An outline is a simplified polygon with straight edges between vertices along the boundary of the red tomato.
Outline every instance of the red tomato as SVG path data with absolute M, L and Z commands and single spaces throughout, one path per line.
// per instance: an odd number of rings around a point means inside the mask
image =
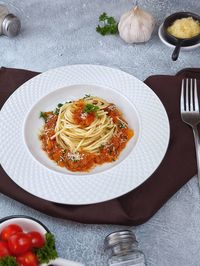
M 7 242 L 1 241 L 0 242 L 0 257 L 12 255 L 11 254 L 9 250 L 9 248 Z
M 37 266 L 39 265 L 37 259 L 36 255 L 33 252 L 29 251 L 21 255 L 17 256 L 16 260 L 19 265 L 22 266 Z
M 21 227 L 19 225 L 15 224 L 11 224 L 7 226 L 1 231 L 0 238 L 5 241 L 8 241 L 8 238 L 12 235 L 18 232 L 22 232 L 23 231 Z
M 8 240 L 8 245 L 10 250 L 13 255 L 19 255 L 28 251 L 31 249 L 31 242 L 30 237 L 26 234 L 22 232 L 20 232 L 13 235 L 12 234 Z
M 30 237 L 31 240 L 32 246 L 32 247 L 36 248 L 40 248 L 44 246 L 45 242 L 44 236 L 40 234 L 41 233 L 34 231 L 32 231 L 26 234 Z

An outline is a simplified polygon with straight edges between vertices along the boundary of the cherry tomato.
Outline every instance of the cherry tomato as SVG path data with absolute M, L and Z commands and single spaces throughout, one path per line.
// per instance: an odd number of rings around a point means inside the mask
M 39 264 L 37 260 L 37 258 L 35 254 L 33 252 L 29 251 L 21 255 L 17 256 L 16 260 L 19 265 L 22 266 L 38 266 Z
M 23 231 L 21 227 L 19 225 L 15 224 L 11 224 L 7 226 L 1 231 L 0 238 L 5 241 L 8 241 L 8 238 L 12 235 L 16 233 L 21 232 Z
M 31 249 L 31 241 L 30 237 L 26 234 L 22 232 L 20 232 L 10 236 L 10 238 L 8 240 L 8 245 L 10 250 L 13 255 L 19 255 L 28 251 Z
M 41 233 L 34 231 L 32 231 L 26 234 L 30 237 L 33 249 L 34 248 L 40 248 L 44 246 L 45 242 L 44 236 L 40 234 Z
M 11 255 L 10 250 L 9 252 L 9 248 L 7 242 L 1 241 L 0 242 L 0 257 L 2 257 Z

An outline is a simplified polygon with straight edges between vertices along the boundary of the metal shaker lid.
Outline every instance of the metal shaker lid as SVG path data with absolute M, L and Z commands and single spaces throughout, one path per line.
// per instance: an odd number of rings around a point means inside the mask
M 9 37 L 13 37 L 17 35 L 18 35 L 19 32 L 21 28 L 21 23 L 19 19 L 19 18 L 12 14 L 8 14 L 4 19 L 2 25 L 2 30 L 3 34 Z
M 137 244 L 137 242 L 136 238 L 133 232 L 129 230 L 120 230 L 122 231 L 117 231 L 112 233 L 107 236 L 106 235 L 105 242 L 105 247 L 108 248 L 112 247 L 120 243 L 128 243 L 132 244 L 136 242 Z

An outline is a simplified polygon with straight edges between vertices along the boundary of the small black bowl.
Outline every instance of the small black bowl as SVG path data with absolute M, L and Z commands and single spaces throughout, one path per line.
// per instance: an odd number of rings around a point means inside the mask
M 166 18 L 163 24 L 163 30 L 164 38 L 170 43 L 176 46 L 175 47 L 175 48 L 172 55 L 172 60 L 175 61 L 177 60 L 181 47 L 190 46 L 194 45 L 200 42 L 200 34 L 195 36 L 191 38 L 183 38 L 185 39 L 178 38 L 170 34 L 167 30 L 168 27 L 172 25 L 175 20 L 183 18 L 191 17 L 195 20 L 199 21 L 200 23 L 200 16 L 196 14 L 189 12 L 178 12 L 171 15 Z

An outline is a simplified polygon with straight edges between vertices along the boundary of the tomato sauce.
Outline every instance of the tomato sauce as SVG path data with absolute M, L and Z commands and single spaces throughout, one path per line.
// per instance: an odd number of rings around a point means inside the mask
M 128 126 L 126 122 L 123 118 L 119 110 L 112 104 L 107 107 L 103 110 L 107 111 L 109 116 L 112 117 L 113 121 L 117 126 L 117 130 L 107 144 L 101 146 L 98 153 L 87 153 L 83 151 L 79 151 L 77 157 L 77 154 L 73 154 L 70 150 L 65 150 L 57 144 L 56 139 L 51 137 L 55 135 L 55 127 L 58 116 L 51 112 L 45 113 L 47 117 L 40 139 L 42 143 L 42 148 L 48 155 L 50 159 L 55 161 L 60 167 L 65 167 L 71 171 L 75 172 L 77 171 L 86 172 L 90 170 L 97 165 L 99 165 L 117 160 L 121 152 L 125 147 L 127 143 L 132 137 L 135 133 Z M 73 114 L 73 118 L 76 123 L 83 127 L 90 125 L 95 119 L 95 113 L 91 112 L 85 118 L 83 115 L 83 110 L 84 106 L 81 101 L 77 105 L 77 107 Z
M 76 108 L 73 114 L 73 118 L 74 122 L 82 127 L 86 127 L 90 125 L 95 119 L 95 112 L 85 113 L 84 112 L 84 107 L 85 105 L 83 101 L 79 100 L 76 104 Z

